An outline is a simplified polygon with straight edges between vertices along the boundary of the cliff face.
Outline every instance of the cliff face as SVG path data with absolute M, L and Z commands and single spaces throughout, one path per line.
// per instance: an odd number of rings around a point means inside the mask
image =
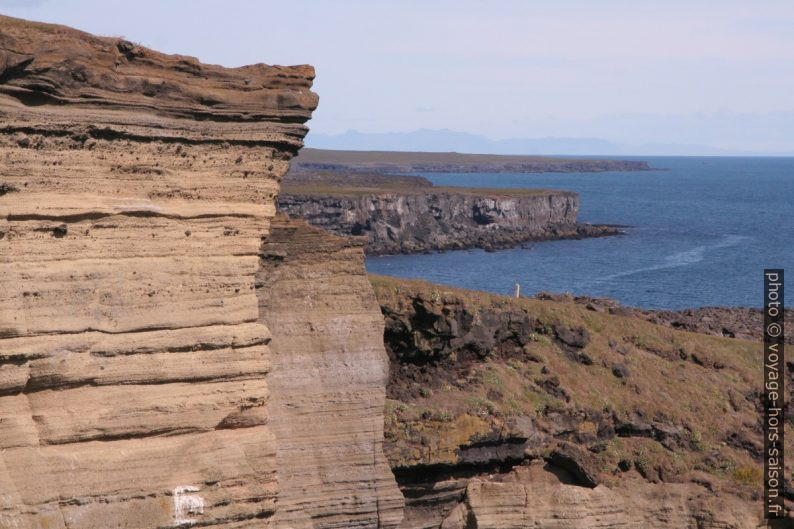
M 372 529 L 396 527 L 402 519 L 403 501 L 382 450 L 385 388 L 389 367 L 383 343 L 383 321 L 371 286 L 365 274 L 360 241 L 333 236 L 300 220 L 277 216 L 263 248 L 264 265 L 257 274 L 262 321 L 271 329 L 273 364 L 268 383 L 272 395 L 269 406 L 272 429 L 276 438 L 279 485 L 279 505 L 274 526 L 295 529 L 327 528 Z
M 430 188 L 400 192 L 365 189 L 340 190 L 331 192 L 309 192 L 299 187 L 287 187 L 278 200 L 279 210 L 340 235 L 359 235 L 368 237 L 364 250 L 370 254 L 390 254 L 478 247 L 487 249 L 509 247 L 530 240 L 567 238 L 616 233 L 611 229 L 576 224 L 579 202 L 577 193 L 558 191 L 530 191 L 513 195 L 479 191 L 470 193 L 463 190 L 456 192 Z
M 541 462 L 520 468 L 504 477 L 504 481 L 473 480 L 466 488 L 465 501 L 458 505 L 442 523 L 440 529 L 466 529 L 473 526 L 479 529 L 522 529 L 528 527 L 575 529 L 639 527 L 651 529 L 688 528 L 707 529 L 749 529 L 758 527 L 759 519 L 752 503 L 738 501 L 733 497 L 720 497 L 698 485 L 678 483 L 672 484 L 651 484 L 639 479 L 629 479 L 625 484 L 612 488 L 601 486 L 591 489 L 567 483 L 554 472 L 544 469 Z
M 304 124 L 317 104 L 311 66 L 278 67 L 261 64 L 231 69 L 202 64 L 190 57 L 164 55 L 119 39 L 99 38 L 67 28 L 0 17 L 0 358 L 0 528 L 143 528 L 193 525 L 249 528 L 270 526 L 277 508 L 280 474 L 287 476 L 285 492 L 307 461 L 292 469 L 281 454 L 300 445 L 280 413 L 268 414 L 274 362 L 270 331 L 259 313 L 260 302 L 276 304 L 272 294 L 255 286 L 264 280 L 260 255 L 262 238 L 269 236 L 279 182 L 307 130 Z M 345 396 L 362 409 L 337 409 L 333 419 L 350 426 L 360 424 L 361 446 L 369 445 L 368 460 L 346 470 L 373 485 L 354 513 L 340 503 L 349 497 L 325 492 L 323 481 L 295 508 L 310 513 L 333 513 L 339 526 L 346 526 L 349 512 L 357 527 L 386 527 L 399 518 L 399 497 L 382 471 L 377 442 L 377 381 L 382 379 L 383 354 L 366 335 L 360 357 L 372 356 L 360 387 Z

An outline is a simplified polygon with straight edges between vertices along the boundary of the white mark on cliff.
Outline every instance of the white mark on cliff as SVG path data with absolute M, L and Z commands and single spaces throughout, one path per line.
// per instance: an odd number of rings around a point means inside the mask
M 200 490 L 197 486 L 188 485 L 176 487 L 173 492 L 174 502 L 174 526 L 192 525 L 197 521 L 191 517 L 192 515 L 203 514 L 204 510 L 204 502 L 203 498 L 194 493 Z

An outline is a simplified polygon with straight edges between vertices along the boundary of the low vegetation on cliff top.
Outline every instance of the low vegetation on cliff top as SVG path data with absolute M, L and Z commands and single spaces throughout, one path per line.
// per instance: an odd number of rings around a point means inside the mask
M 301 195 L 338 196 L 362 196 L 394 193 L 405 194 L 456 194 L 479 197 L 511 197 L 555 195 L 566 194 L 574 194 L 571 192 L 539 188 L 531 189 L 485 188 L 444 187 L 439 186 L 425 187 L 418 187 L 395 185 L 384 185 L 360 187 L 347 187 L 332 185 L 326 185 L 319 182 L 315 184 L 303 184 L 299 185 L 285 184 L 282 189 L 282 194 Z
M 638 473 L 650 481 L 719 483 L 749 497 L 760 491 L 762 442 L 760 426 L 761 343 L 680 331 L 596 307 L 561 301 L 514 298 L 380 276 L 370 276 L 386 320 L 385 342 L 392 361 L 385 424 L 387 454 L 393 467 L 399 470 L 436 465 L 506 464 L 549 455 L 556 450 L 572 453 L 578 467 L 595 482 L 616 483 L 626 472 Z M 786 428 L 793 426 L 789 412 Z

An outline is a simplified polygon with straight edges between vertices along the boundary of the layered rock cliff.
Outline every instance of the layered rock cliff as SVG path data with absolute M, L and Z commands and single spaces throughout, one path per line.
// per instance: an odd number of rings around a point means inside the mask
M 637 478 L 627 478 L 626 482 L 611 488 L 602 485 L 595 488 L 581 487 L 560 477 L 560 470 L 550 470 L 539 461 L 519 468 L 498 480 L 472 480 L 466 487 L 465 499 L 442 522 L 441 529 L 520 529 L 531 527 L 563 529 L 628 528 L 669 529 L 673 528 L 696 529 L 757 528 L 760 521 L 751 502 L 738 501 L 735 497 L 718 495 L 700 485 L 684 483 L 664 484 L 653 484 Z
M 310 304 L 293 327 L 267 328 L 292 301 L 283 275 L 269 279 L 260 257 L 262 239 L 269 236 L 279 181 L 301 144 L 318 97 L 311 91 L 313 68 L 258 65 L 230 68 L 203 64 L 191 57 L 161 54 L 121 39 L 96 37 L 69 28 L 0 17 L 0 322 L 0 527 L 96 529 L 202 526 L 233 528 L 286 527 L 301 519 L 300 527 L 393 527 L 400 519 L 400 498 L 380 456 L 378 398 L 383 399 L 384 355 L 375 338 L 380 329 L 374 318 L 362 316 L 372 297 L 349 298 L 350 321 L 331 320 L 321 306 L 314 324 Z M 289 406 L 306 404 L 292 389 L 315 381 L 315 371 L 300 361 L 313 355 L 331 365 L 334 353 L 347 352 L 368 367 L 351 369 L 345 392 L 329 383 L 323 396 L 338 395 L 338 401 L 305 409 L 326 422 L 310 433 Z M 340 331 L 366 319 L 366 334 L 347 337 Z M 341 253 L 339 266 L 354 274 L 355 261 Z M 326 461 L 338 452 L 342 466 L 330 471 Z M 301 296 L 310 295 L 312 286 L 291 282 Z M 353 453 L 347 444 L 355 442 L 362 451 Z M 284 504 L 285 517 L 273 518 Z
M 264 266 L 257 273 L 262 321 L 271 329 L 272 370 L 267 379 L 271 394 L 269 414 L 276 441 L 276 455 L 279 483 L 279 501 L 275 527 L 298 529 L 327 528 L 394 528 L 402 521 L 403 501 L 382 450 L 385 389 L 389 366 L 383 343 L 383 322 L 373 290 L 363 270 L 362 241 L 330 235 L 321 229 L 309 227 L 305 221 L 276 216 L 263 249 Z
M 365 251 L 369 254 L 390 254 L 471 248 L 495 249 L 512 247 L 527 241 L 609 235 L 619 233 L 615 228 L 578 223 L 579 196 L 575 192 L 544 190 L 469 190 L 461 188 L 414 187 L 398 189 L 343 188 L 296 186 L 286 186 L 278 201 L 279 210 L 340 235 L 366 236 Z

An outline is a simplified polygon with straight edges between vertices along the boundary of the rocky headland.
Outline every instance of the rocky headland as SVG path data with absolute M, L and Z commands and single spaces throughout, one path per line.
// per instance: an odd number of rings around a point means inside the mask
M 410 253 L 475 248 L 490 250 L 513 247 L 531 241 L 607 236 L 623 233 L 618 227 L 577 222 L 579 196 L 576 192 L 538 189 L 472 189 L 453 187 L 436 187 L 422 177 L 383 175 L 366 173 L 308 172 L 291 171 L 285 178 L 278 200 L 279 210 L 336 234 L 365 237 L 364 250 L 371 255 Z
M 476 154 L 461 153 L 411 152 L 389 151 L 358 151 L 328 150 L 305 148 L 293 162 L 293 167 L 300 171 L 354 171 L 377 173 L 402 174 L 444 172 L 448 173 L 499 172 L 524 173 L 553 172 L 594 172 L 617 171 L 637 171 L 652 170 L 647 162 L 641 161 L 586 158 L 569 158 L 541 156 Z

